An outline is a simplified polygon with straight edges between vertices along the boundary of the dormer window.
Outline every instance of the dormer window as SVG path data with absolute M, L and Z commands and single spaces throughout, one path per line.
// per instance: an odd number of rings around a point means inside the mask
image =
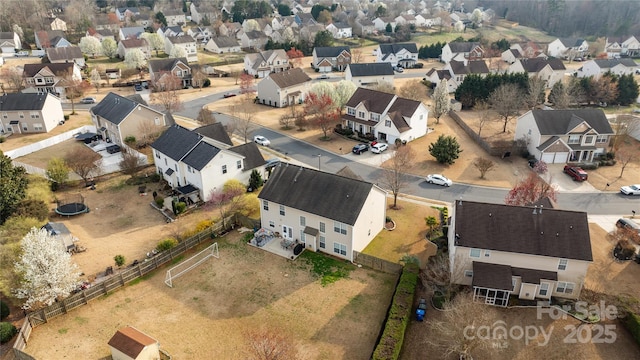
M 354 108 L 352 108 L 348 107 L 347 110 L 347 114 L 351 116 L 355 116 L 356 114 L 356 112 Z

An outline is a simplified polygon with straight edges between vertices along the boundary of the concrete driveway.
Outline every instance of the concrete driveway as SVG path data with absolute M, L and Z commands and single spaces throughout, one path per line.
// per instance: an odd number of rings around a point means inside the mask
M 578 182 L 563 172 L 564 164 L 548 164 L 548 170 L 546 174 L 542 174 L 541 177 L 546 181 L 556 186 L 557 190 L 561 192 L 576 192 L 587 193 L 591 192 L 596 193 L 601 191 L 592 186 L 588 181 Z
M 391 158 L 395 151 L 390 148 L 380 154 L 373 153 L 369 150 L 358 155 L 353 153 L 352 152 L 343 156 L 351 161 L 355 161 L 373 166 L 380 167 L 382 163 Z

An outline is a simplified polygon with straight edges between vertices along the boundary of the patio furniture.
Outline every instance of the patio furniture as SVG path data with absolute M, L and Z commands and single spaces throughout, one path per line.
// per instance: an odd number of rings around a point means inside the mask
M 296 241 L 285 239 L 283 239 L 280 243 L 283 249 L 287 250 L 291 250 L 296 243 Z

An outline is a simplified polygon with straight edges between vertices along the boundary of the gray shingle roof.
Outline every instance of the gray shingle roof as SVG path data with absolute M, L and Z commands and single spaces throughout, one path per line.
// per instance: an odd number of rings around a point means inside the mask
M 11 93 L 0 96 L 0 111 L 32 110 L 42 110 L 47 97 L 47 94 L 27 93 Z
M 559 39 L 564 46 L 568 48 L 577 47 L 581 46 L 584 41 L 584 39 L 576 38 L 561 38 Z
M 205 125 L 201 127 L 194 129 L 193 131 L 211 139 L 224 143 L 228 145 L 232 146 L 233 144 L 222 123 L 212 123 L 214 124 Z
M 265 164 L 266 162 L 259 149 L 256 143 L 252 142 L 240 145 L 230 148 L 229 150 L 241 155 L 244 156 L 244 167 L 245 171 L 250 170 L 256 168 Z
M 475 47 L 480 46 L 480 42 L 452 42 L 448 43 L 450 49 L 451 49 L 452 53 L 467 53 L 474 49 Z
M 132 37 L 137 38 L 143 33 L 145 32 L 145 31 L 143 27 L 124 27 L 119 30 L 122 34 L 124 39 L 119 39 L 122 40 Z
M 539 130 L 542 135 L 565 135 L 573 128 L 583 121 L 585 122 L 599 134 L 612 134 L 614 133 L 604 113 L 601 109 L 573 109 L 569 110 L 531 110 Z
M 177 58 L 153 59 L 148 61 L 148 65 L 151 72 L 156 73 L 164 71 L 171 71 L 175 66 L 178 62 L 182 62 L 185 66 L 189 67 L 187 59 L 183 57 Z
M 220 151 L 220 149 L 206 142 L 201 141 L 181 160 L 186 164 L 190 166 L 199 171 L 203 169 Z
M 236 38 L 225 36 L 221 36 L 210 39 L 220 48 L 239 46 L 239 44 Z
M 173 44 L 182 44 L 195 42 L 195 40 L 192 36 L 188 35 L 181 35 L 177 36 L 170 36 L 166 38 Z
M 455 74 L 488 74 L 490 71 L 484 60 L 480 60 L 468 61 L 467 65 L 464 64 L 464 62 L 453 60 L 451 60 L 449 64 L 454 75 Z
M 140 104 L 134 100 L 119 95 L 114 93 L 110 92 L 95 106 L 90 110 L 93 114 L 97 115 L 114 124 L 118 125 Z
M 47 230 L 51 235 L 70 235 L 71 233 L 65 224 L 57 222 L 49 222 L 43 226 L 41 227 Z
M 546 59 L 537 57 L 535 58 L 525 58 L 519 60 L 525 71 L 531 73 L 536 73 L 540 71 L 548 64 L 553 70 L 567 70 L 563 63 L 560 59 Z
M 375 113 L 382 114 L 385 110 L 391 101 L 394 99 L 395 95 L 373 90 L 368 89 L 364 88 L 358 88 L 351 97 L 346 104 L 346 106 L 351 107 L 355 107 L 362 102 L 366 108 L 370 111 Z
M 636 67 L 640 66 L 632 59 L 628 58 L 625 58 L 621 59 L 597 59 L 593 60 L 598 66 L 599 68 L 604 69 L 612 68 L 620 64 L 621 64 L 627 67 Z
M 315 47 L 314 50 L 317 57 L 320 58 L 331 57 L 335 57 L 339 55 L 343 52 L 345 51 L 350 54 L 350 48 L 347 46 L 335 46 L 333 47 Z
M 391 54 L 391 53 L 395 54 L 399 52 L 404 49 L 405 49 L 411 53 L 418 53 L 418 51 L 417 47 L 415 43 L 402 43 L 398 44 L 381 44 L 379 45 L 381 53 L 384 54 Z
M 79 59 L 84 57 L 80 48 L 76 46 L 70 46 L 72 47 L 46 48 L 47 57 L 51 62 L 55 61 L 68 60 Z
M 311 80 L 311 78 L 300 68 L 295 68 L 285 71 L 276 73 L 272 73 L 267 76 L 272 79 L 280 89 L 282 89 L 293 86 L 298 85 Z
M 358 64 L 349 64 L 348 66 L 350 69 L 352 76 L 375 76 L 390 75 L 394 75 L 394 72 L 391 63 L 362 63 Z
M 72 73 L 75 65 L 74 63 L 41 63 L 39 64 L 25 64 L 23 74 L 26 77 L 33 77 L 44 68 L 48 68 L 52 73 L 58 76 L 62 77 L 66 75 L 70 72 Z
M 457 245 L 472 248 L 492 250 L 588 261 L 592 261 L 592 255 L 588 223 L 586 213 L 582 212 L 551 209 L 544 209 L 541 214 L 533 214 L 533 208 L 466 201 L 455 201 L 455 232 Z
M 258 198 L 337 221 L 350 225 L 354 225 L 374 184 L 286 163 L 281 163 L 275 167 L 273 172 Z
M 167 156 L 175 161 L 179 161 L 200 142 L 203 136 L 178 125 L 175 125 L 168 128 L 151 146 L 155 150 Z

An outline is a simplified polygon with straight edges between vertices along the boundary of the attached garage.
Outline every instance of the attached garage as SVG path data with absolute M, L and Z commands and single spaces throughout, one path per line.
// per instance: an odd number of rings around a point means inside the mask
M 562 163 L 566 163 L 568 160 L 569 152 L 546 152 L 542 154 L 542 159 L 540 159 L 548 164 Z

